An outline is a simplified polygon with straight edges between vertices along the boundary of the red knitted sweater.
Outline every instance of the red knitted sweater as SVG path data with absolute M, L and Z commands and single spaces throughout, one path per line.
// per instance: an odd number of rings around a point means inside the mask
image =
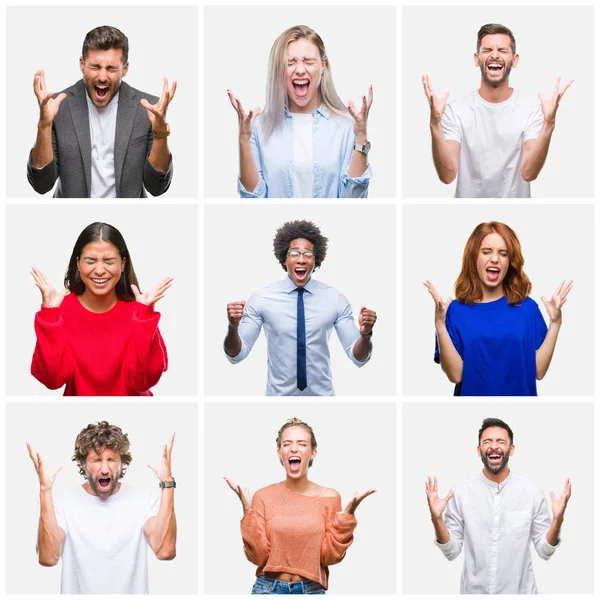
M 150 388 L 157 383 L 168 364 L 165 345 L 158 329 L 160 314 L 151 307 L 135 301 L 118 300 L 116 305 L 106 313 L 94 313 L 83 307 L 75 293 L 66 296 L 59 308 L 42 307 L 35 317 L 35 328 L 37 340 L 31 367 L 32 375 L 50 389 L 57 389 L 66 384 L 64 396 L 151 396 Z
M 355 516 L 341 512 L 341 499 L 338 493 L 330 497 L 308 496 L 288 490 L 281 482 L 258 490 L 253 497 L 251 509 L 245 514 L 241 522 L 241 529 L 246 557 L 258 567 L 256 574 L 283 572 L 297 575 L 319 583 L 327 590 L 328 584 L 328 566 L 340 563 L 353 540 L 353 533 L 357 523 Z

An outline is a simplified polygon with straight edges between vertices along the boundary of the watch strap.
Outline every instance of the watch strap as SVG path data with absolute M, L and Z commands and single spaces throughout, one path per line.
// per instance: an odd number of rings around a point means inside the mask
M 174 480 L 165 482 L 161 481 L 159 483 L 159 488 L 163 489 L 168 488 L 176 488 L 176 482 L 174 478 L 172 479 Z

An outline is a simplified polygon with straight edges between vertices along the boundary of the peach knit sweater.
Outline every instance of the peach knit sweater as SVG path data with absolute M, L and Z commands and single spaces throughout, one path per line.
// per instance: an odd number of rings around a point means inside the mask
M 319 583 L 327 590 L 328 584 L 328 565 L 340 563 L 353 540 L 353 533 L 357 523 L 355 516 L 341 512 L 341 499 L 338 493 L 330 497 L 308 496 L 291 491 L 280 482 L 258 490 L 253 497 L 251 509 L 245 514 L 241 522 L 241 530 L 246 558 L 258 567 L 256 574 L 283 572 L 297 575 Z

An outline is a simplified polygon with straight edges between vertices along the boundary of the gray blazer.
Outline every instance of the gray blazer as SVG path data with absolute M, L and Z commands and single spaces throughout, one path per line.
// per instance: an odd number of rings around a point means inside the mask
M 60 106 L 53 124 L 52 137 L 54 160 L 40 169 L 32 166 L 30 154 L 27 166 L 27 178 L 36 192 L 43 194 L 51 190 L 58 178 L 54 197 L 77 198 L 90 197 L 91 183 L 91 140 L 85 84 L 81 81 L 63 91 L 68 95 Z M 169 188 L 172 177 L 172 160 L 166 173 L 156 171 L 147 160 L 153 141 L 151 124 L 146 111 L 140 104 L 140 99 L 145 97 L 152 105 L 158 101 L 157 97 L 139 91 L 121 81 L 118 103 L 114 155 L 116 189 L 117 197 L 146 197 L 145 187 L 153 196 L 161 195 Z

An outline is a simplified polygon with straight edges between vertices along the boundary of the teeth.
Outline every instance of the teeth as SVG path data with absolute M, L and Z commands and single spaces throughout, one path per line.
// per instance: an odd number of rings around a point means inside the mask
M 93 281 L 98 284 L 102 284 L 105 283 L 109 281 L 109 279 L 96 279 L 92 278 L 92 282 Z
M 305 85 L 309 83 L 309 80 L 305 79 L 296 79 L 292 81 L 294 82 L 293 83 L 297 85 Z

